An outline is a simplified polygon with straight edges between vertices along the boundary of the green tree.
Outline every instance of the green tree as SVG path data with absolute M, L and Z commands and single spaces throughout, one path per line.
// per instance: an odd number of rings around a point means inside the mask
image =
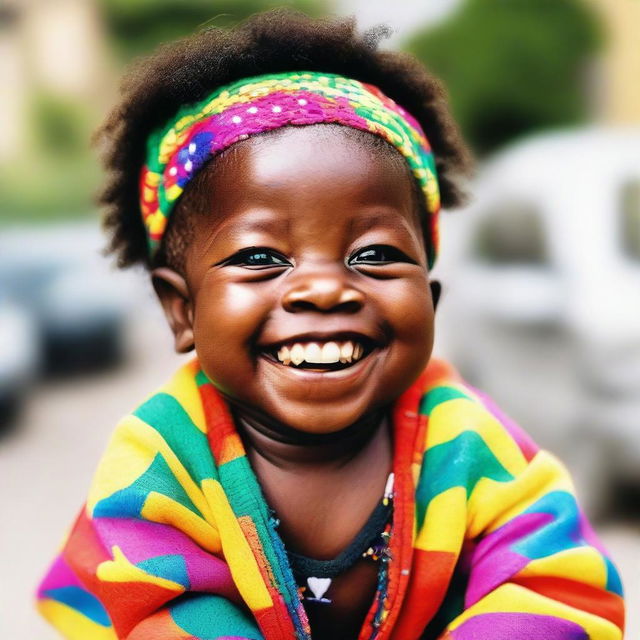
M 318 16 L 327 12 L 328 0 L 281 0 L 277 2 L 266 0 L 99 0 L 105 20 L 118 52 L 123 60 L 127 61 L 138 55 L 152 51 L 158 44 L 185 36 L 200 28 L 208 26 L 229 27 L 255 13 L 277 6 L 288 6 L 302 11 L 312 16 Z
M 516 137 L 538 129 L 579 123 L 588 116 L 587 84 L 589 65 L 599 47 L 601 35 L 597 19 L 580 0 L 465 0 L 458 10 L 446 21 L 418 33 L 410 39 L 406 48 L 420 58 L 426 66 L 443 80 L 449 93 L 453 111 L 467 139 L 478 153 L 489 152 Z

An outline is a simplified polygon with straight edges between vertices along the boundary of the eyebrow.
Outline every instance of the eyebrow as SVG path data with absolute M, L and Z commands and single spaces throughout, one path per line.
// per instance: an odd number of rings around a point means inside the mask
M 400 229 L 411 232 L 410 226 L 406 219 L 402 216 L 395 216 L 391 219 L 389 213 L 376 213 L 365 216 L 359 217 L 349 223 L 349 232 L 358 234 L 373 227 L 382 227 L 396 231 Z
M 209 235 L 205 245 L 207 249 L 217 240 L 222 233 L 226 233 L 231 239 L 249 233 L 266 233 L 274 235 L 282 235 L 287 233 L 290 227 L 290 221 L 287 219 L 276 219 L 268 217 L 252 217 L 233 223 L 224 223 Z
M 233 232 L 243 234 L 249 232 L 259 232 L 272 233 L 276 232 L 280 233 L 285 232 L 290 228 L 290 220 L 281 218 L 277 219 L 271 218 L 254 218 L 242 220 L 232 226 Z M 223 225 L 223 228 L 227 225 Z

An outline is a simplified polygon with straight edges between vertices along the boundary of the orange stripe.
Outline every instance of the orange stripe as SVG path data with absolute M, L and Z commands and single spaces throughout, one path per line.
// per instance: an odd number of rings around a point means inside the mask
M 136 626 L 127 636 L 127 640 L 147 640 L 152 637 L 155 640 L 190 640 L 193 636 L 176 625 L 168 609 L 163 609 L 158 612 L 145 619 Z
M 245 451 L 241 441 L 233 425 L 233 421 L 227 405 L 215 388 L 211 383 L 200 385 L 199 389 L 207 426 L 207 435 L 210 447 L 217 465 L 218 466 L 237 458 L 245 455 Z
M 624 609 L 623 600 L 618 595 L 597 587 L 566 578 L 556 577 L 538 576 L 524 577 L 515 577 L 512 582 L 554 600 L 598 616 L 610 621 L 624 631 Z
M 414 639 L 420 636 L 440 607 L 450 584 L 451 579 L 458 557 L 456 553 L 441 551 L 427 551 L 415 549 L 408 593 L 404 603 L 401 615 L 393 632 L 394 640 Z
M 415 512 L 415 490 L 412 473 L 412 462 L 416 448 L 420 447 L 426 425 L 418 415 L 418 407 L 425 389 L 426 377 L 423 373 L 420 378 L 404 393 L 396 403 L 393 414 L 394 461 L 393 466 L 395 479 L 394 486 L 394 506 L 393 527 L 390 542 L 390 551 L 392 559 L 389 565 L 388 593 L 386 602 L 388 614 L 379 630 L 378 640 L 385 640 L 390 638 L 398 619 L 407 590 L 413 555 L 413 540 Z M 367 637 L 365 629 L 370 627 L 365 623 L 359 637 Z M 373 613 L 373 606 L 365 621 L 369 622 Z

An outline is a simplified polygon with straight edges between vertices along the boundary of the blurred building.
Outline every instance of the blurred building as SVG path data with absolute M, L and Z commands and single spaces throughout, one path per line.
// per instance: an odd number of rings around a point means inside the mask
M 34 95 L 45 94 L 80 102 L 98 114 L 104 113 L 106 105 L 110 104 L 117 75 L 105 29 L 96 0 L 4 0 L 0 12 L 0 76 L 6 94 L 0 104 L 0 121 L 2 128 L 0 139 L 0 163 L 10 160 L 18 150 L 29 147 L 30 138 L 34 135 L 29 115 Z M 593 87 L 596 119 L 606 122 L 621 123 L 636 121 L 640 118 L 640 84 L 632 80 L 640 76 L 640 49 L 637 38 L 640 31 L 640 2 L 631 0 L 587 0 L 601 16 L 607 33 L 607 43 Z M 334 4 L 337 13 L 357 15 L 362 28 L 385 22 L 394 30 L 390 44 L 396 46 L 414 31 L 426 24 L 443 18 L 460 4 L 462 0 L 406 0 L 400 7 L 385 0 L 340 0 Z
M 105 100 L 111 95 L 113 83 L 106 38 L 96 3 L 84 0 L 4 0 L 0 13 L 0 75 L 6 94 L 0 104 L 0 121 L 2 128 L 0 139 L 0 162 L 8 160 L 29 141 L 31 133 L 29 114 L 33 96 L 41 93 L 78 101 L 104 109 Z
M 607 41 L 601 63 L 601 72 L 597 84 L 597 103 L 599 107 L 598 119 L 606 123 L 617 124 L 627 124 L 640 122 L 640 54 L 640 2 L 632 0 L 588 0 L 601 16 L 607 37 Z

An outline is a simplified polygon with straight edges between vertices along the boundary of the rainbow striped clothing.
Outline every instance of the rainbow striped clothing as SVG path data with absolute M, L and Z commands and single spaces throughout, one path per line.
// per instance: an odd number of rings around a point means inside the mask
M 576 504 L 568 474 L 556 459 L 538 447 L 483 396 L 463 383 L 447 364 L 433 359 L 422 376 L 397 402 L 393 410 L 395 491 L 389 567 L 384 593 L 377 593 L 358 640 L 413 640 L 435 638 L 451 640 L 617 640 L 622 638 L 624 611 L 619 576 Z M 229 638 L 277 640 L 310 639 L 310 629 L 280 536 L 223 399 L 193 360 L 119 424 L 98 469 L 87 502 L 38 592 L 40 612 L 67 638 L 74 640 L 201 640 Z

